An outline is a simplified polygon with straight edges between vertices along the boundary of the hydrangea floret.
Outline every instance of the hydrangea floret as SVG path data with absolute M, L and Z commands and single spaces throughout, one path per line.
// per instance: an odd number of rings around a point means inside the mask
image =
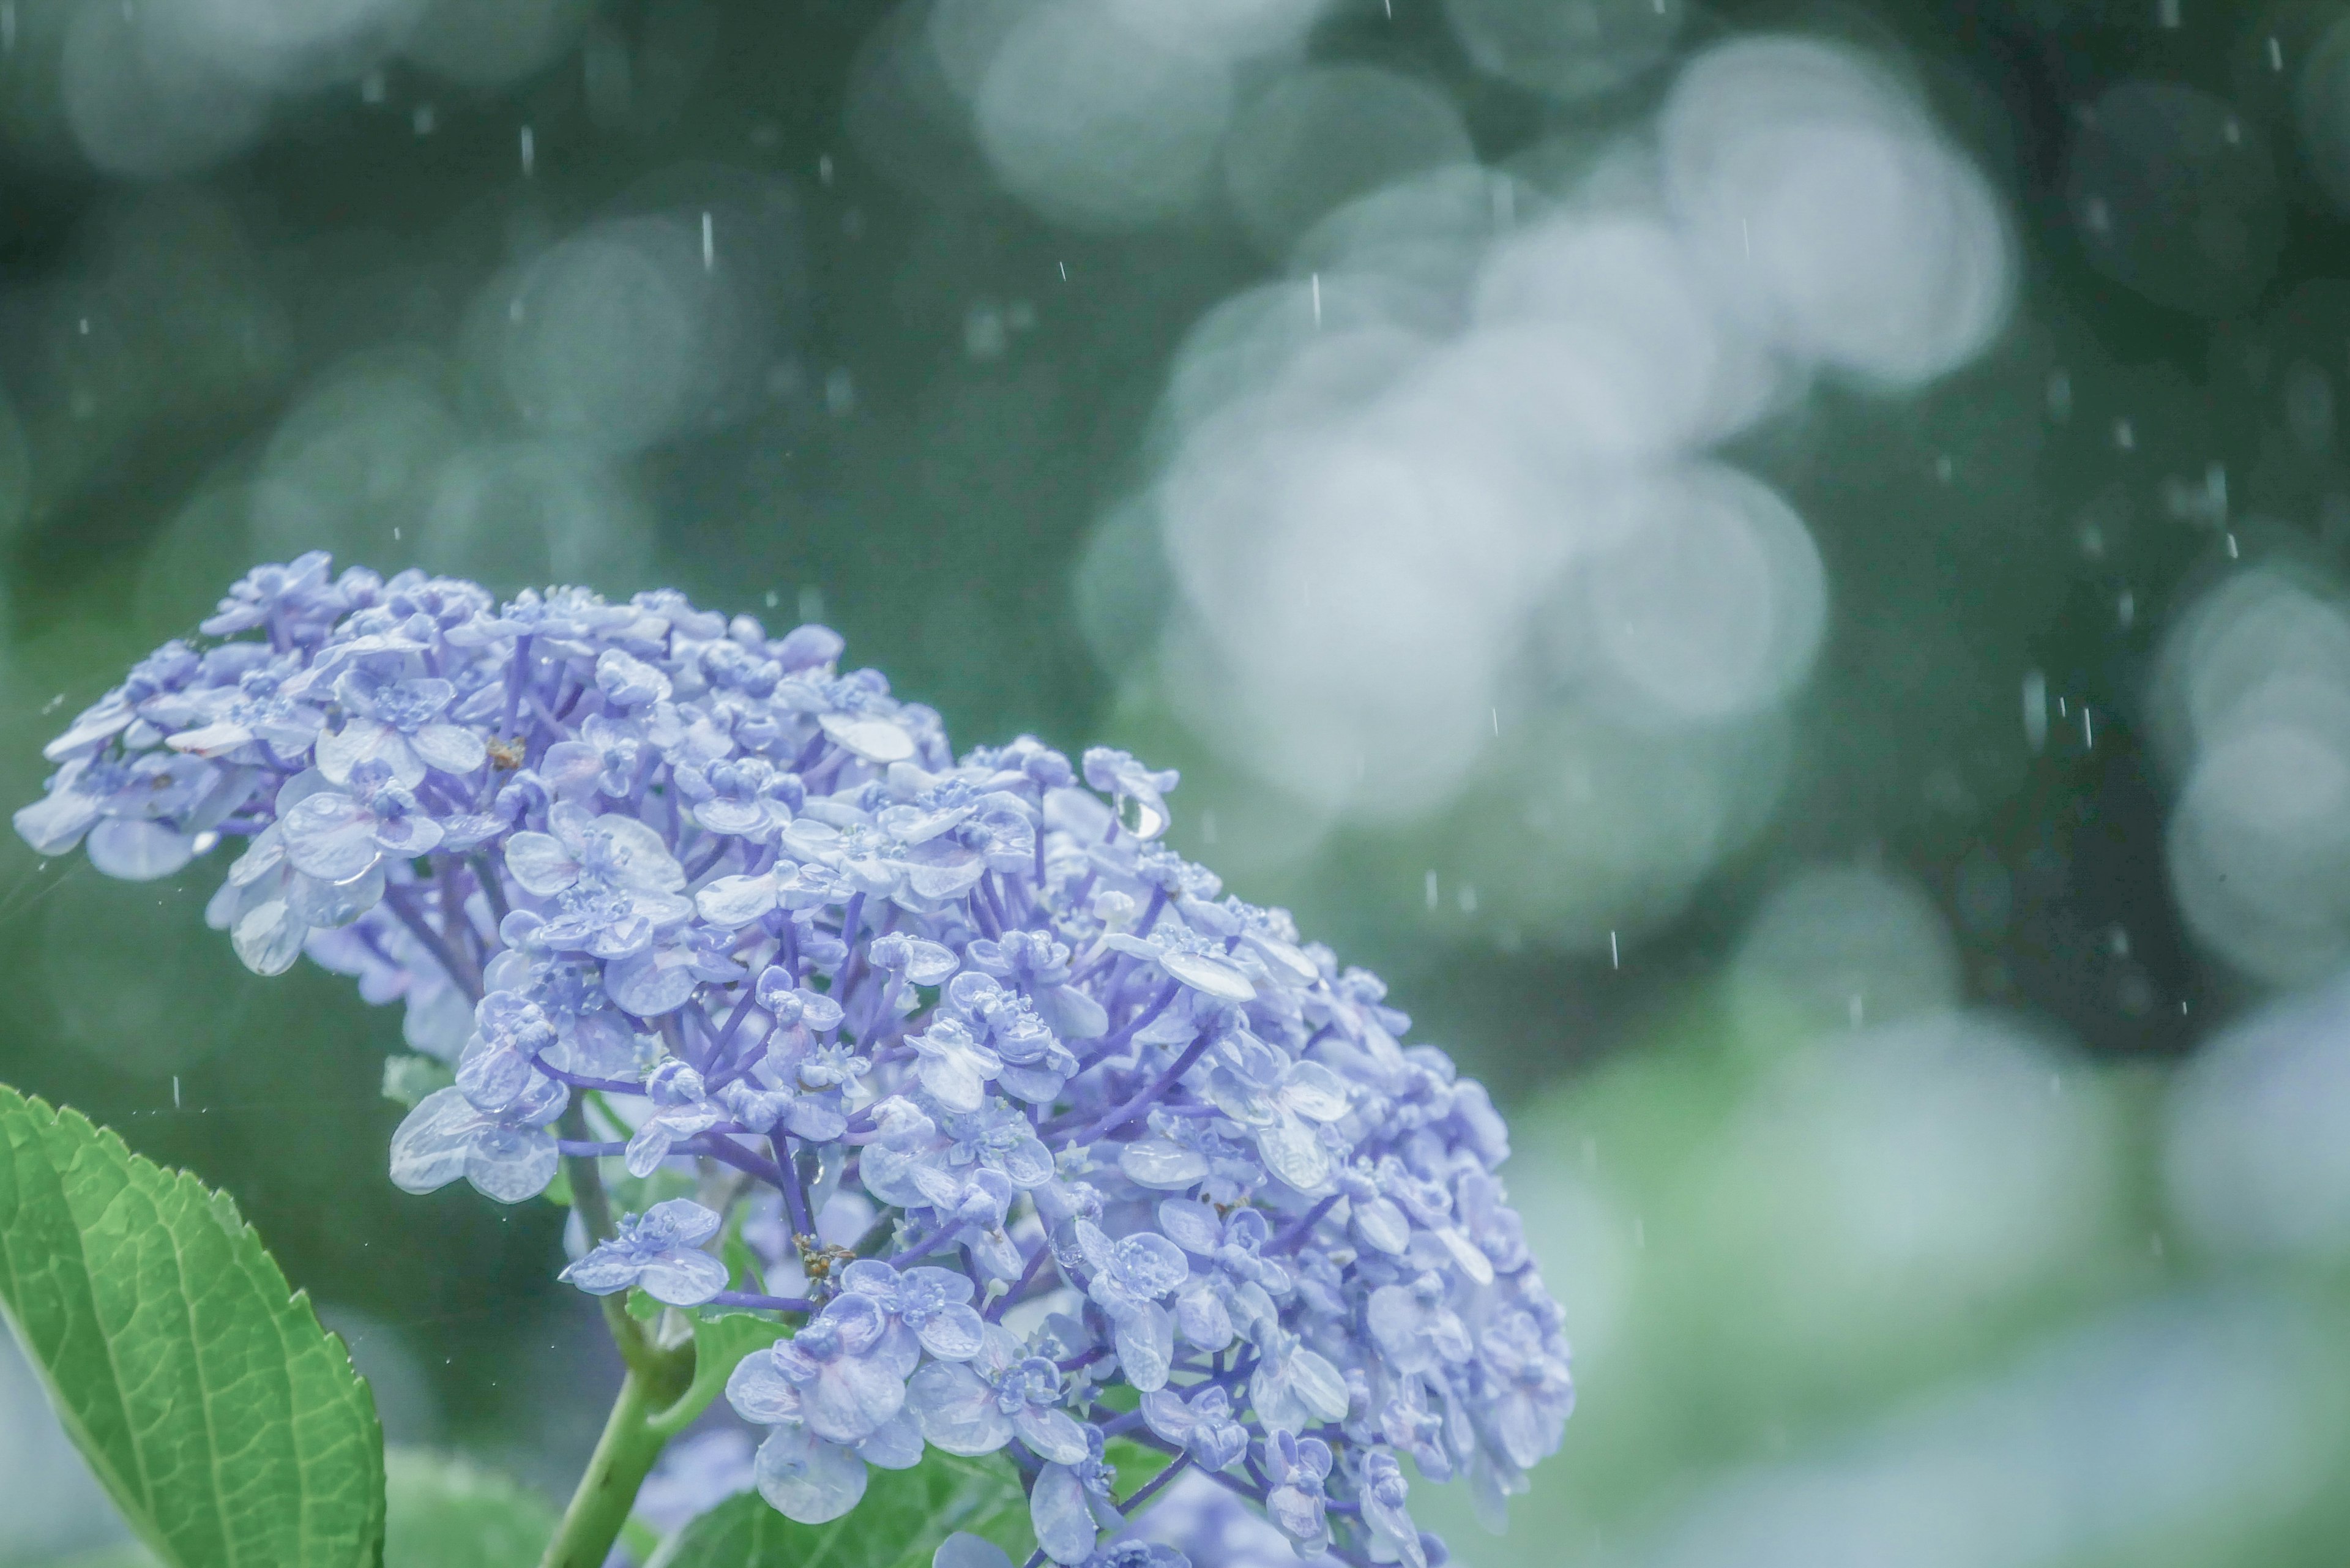
M 1385 987 L 1166 846 L 1177 776 L 1104 748 L 1072 763 L 1032 737 L 955 755 L 936 711 L 899 699 L 876 671 L 839 670 L 842 639 L 818 625 L 777 635 L 656 591 L 617 604 L 574 587 L 497 600 L 472 582 L 346 569 L 317 553 L 249 574 L 192 640 L 166 643 L 50 742 L 47 795 L 16 814 L 17 832 L 44 856 L 83 846 L 107 875 L 150 879 L 234 851 L 206 915 L 254 971 L 278 974 L 305 955 L 405 1011 L 405 1040 L 448 1070 L 391 1135 L 392 1179 L 419 1193 L 461 1179 L 505 1204 L 564 1185 L 577 1220 L 567 1281 L 594 1294 L 636 1293 L 681 1319 L 763 1314 L 784 1335 L 733 1366 L 725 1395 L 743 1420 L 769 1429 L 754 1464 L 760 1492 L 791 1519 L 823 1522 L 857 1508 L 872 1468 L 908 1469 L 926 1452 L 1009 1455 L 1026 1480 L 1041 1562 L 1159 1564 L 1167 1550 L 1117 1536 L 1139 1495 L 1120 1495 L 1105 1439 L 1121 1437 L 1171 1456 L 1148 1493 L 1191 1470 L 1266 1515 L 1305 1553 L 1425 1568 L 1446 1554 L 1409 1521 L 1402 1455 L 1430 1481 L 1463 1479 L 1488 1522 L 1559 1439 L 1573 1400 L 1561 1322 L 1494 1175 L 1509 1147 L 1489 1096 L 1387 1003 Z

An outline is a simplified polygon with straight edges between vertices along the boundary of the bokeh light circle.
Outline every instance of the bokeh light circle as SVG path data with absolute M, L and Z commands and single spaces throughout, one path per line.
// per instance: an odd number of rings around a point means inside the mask
M 1073 226 L 1115 233 L 1162 222 L 1198 206 L 1209 192 L 1218 149 L 1232 112 L 1235 88 L 1230 66 L 1220 57 L 1172 43 L 1129 25 L 1124 11 L 1083 0 L 1050 0 L 1020 18 L 995 49 L 978 84 L 973 108 L 980 144 L 1003 184 L 1040 213 Z
M 1942 142 L 1906 92 L 1859 55 L 1835 46 L 1784 37 L 1750 39 L 1717 46 L 1692 62 L 1674 83 L 1659 124 L 1659 155 L 1668 202 L 1716 287 L 1742 318 L 1786 349 L 1890 387 L 1912 386 L 1943 374 L 1978 354 L 2005 323 L 2014 282 L 2011 239 L 1996 198 L 1978 171 Z
M 1442 91 L 1409 77 L 1367 65 L 1315 66 L 1284 77 L 1243 109 L 1232 127 L 1225 155 L 1226 183 L 1235 210 L 1248 231 L 1271 255 L 1282 254 L 1323 215 L 1380 186 L 1433 169 L 1474 161 L 1474 149 L 1459 110 Z

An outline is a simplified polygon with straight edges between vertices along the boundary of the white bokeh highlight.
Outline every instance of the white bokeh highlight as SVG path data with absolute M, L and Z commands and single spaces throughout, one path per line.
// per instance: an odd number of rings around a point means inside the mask
M 1803 690 L 1829 628 L 1831 588 L 1808 526 L 1786 496 L 1715 455 L 1720 445 L 1793 407 L 1825 376 L 1882 396 L 1914 390 L 1979 355 L 2006 323 L 2014 285 L 2011 236 L 1989 186 L 1896 77 L 1850 47 L 1768 36 L 1718 45 L 1684 67 L 1651 130 L 1558 162 L 1582 171 L 1547 183 L 1478 165 L 1457 109 L 1430 84 L 1366 66 L 1310 67 L 1280 78 L 1241 108 L 1224 146 L 1224 178 L 1234 216 L 1288 271 L 1208 312 L 1178 352 L 1158 416 L 1156 475 L 1077 573 L 1081 603 L 1113 669 L 1158 685 L 1177 717 L 1233 768 L 1281 789 L 1310 821 L 1440 831 L 1454 875 L 1472 880 L 1488 919 L 1586 950 L 1678 911 L 1711 867 L 1766 822 L 1785 769 L 1786 708 Z M 1141 602 L 1173 587 L 1155 660 L 1140 659 L 1104 607 Z M 1157 521 L 1159 556 L 1137 546 L 1138 518 Z

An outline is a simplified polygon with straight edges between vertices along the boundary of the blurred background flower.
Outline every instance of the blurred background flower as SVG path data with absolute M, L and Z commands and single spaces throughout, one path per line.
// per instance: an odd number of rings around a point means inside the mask
M 1502 1541 L 1430 1517 L 1474 1568 L 1902 1563 L 1904 1568 L 2339 1563 L 2350 1543 L 2350 481 L 2338 411 L 2350 361 L 2350 9 L 2328 0 L 1880 0 L 1695 7 L 1676 0 L 806 0 L 787 7 L 705 0 L 0 0 L 0 779 L 13 805 L 38 793 L 37 745 L 147 648 L 192 628 L 245 566 L 307 549 L 522 585 L 672 583 L 711 604 L 829 623 L 962 737 L 1115 742 L 1182 771 L 1174 841 L 1253 900 L 1286 903 L 1512 1103 L 1512 1188 L 1576 1345 L 1584 1411 Z M 0 868 L 0 927 L 20 961 L 0 1001 L 0 1073 L 233 1189 L 374 1376 L 394 1438 L 457 1446 L 554 1488 L 592 1433 L 594 1327 L 554 1283 L 558 1217 L 395 1192 L 379 1154 L 400 1111 L 377 1091 L 399 1025 L 317 971 L 256 982 L 198 917 L 210 868 L 129 887 L 13 847 Z M 16 1362 L 0 1366 L 0 1563 L 97 1562 L 120 1538 Z

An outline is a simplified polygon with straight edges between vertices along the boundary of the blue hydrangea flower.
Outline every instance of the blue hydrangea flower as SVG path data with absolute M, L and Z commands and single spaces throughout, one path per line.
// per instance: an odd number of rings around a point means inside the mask
M 502 606 L 476 585 L 409 571 L 388 578 L 315 554 L 249 573 L 194 639 L 162 646 L 44 748 L 55 774 L 15 825 L 44 857 L 84 847 L 101 873 L 131 880 L 172 875 L 217 852 L 231 863 L 204 915 L 256 973 L 310 959 L 404 1012 L 403 1038 L 456 1070 L 390 1135 L 394 1181 L 421 1193 L 462 1178 L 505 1203 L 544 1192 L 568 1158 L 645 1209 L 565 1271 L 590 1293 L 639 1286 L 690 1313 L 758 1307 L 799 1326 L 737 1367 L 727 1389 L 738 1415 L 767 1429 L 750 1477 L 775 1507 L 813 1523 L 855 1508 L 871 1466 L 913 1466 L 927 1448 L 1021 1457 L 1039 1540 L 1065 1568 L 1169 1568 L 1163 1549 L 1101 1537 L 1121 1516 L 1104 1428 L 1183 1456 L 1188 1479 L 1348 1561 L 1440 1564 L 1442 1546 L 1411 1528 L 1399 1454 L 1431 1481 L 1460 1478 L 1489 1522 L 1558 1442 L 1574 1401 L 1562 1324 L 1498 1176 L 1509 1141 L 1488 1096 L 1388 1002 L 1386 988 L 1167 846 L 1178 775 L 1105 748 L 1071 760 L 1032 737 L 956 754 L 936 713 L 841 659 L 838 634 L 711 613 L 666 590 L 613 603 L 578 587 L 525 593 Z M 738 1291 L 702 1244 L 733 1216 L 757 1267 Z
M 673 1306 L 693 1306 L 708 1301 L 726 1288 L 730 1275 L 723 1262 L 701 1249 L 718 1231 L 723 1220 L 716 1212 L 690 1199 L 677 1199 L 656 1204 L 643 1215 L 623 1217 L 617 1236 L 598 1245 L 565 1269 L 559 1277 L 590 1294 L 604 1295 L 640 1287 L 655 1299 Z
M 935 1361 L 918 1371 L 909 1390 L 909 1407 L 927 1440 L 948 1452 L 973 1456 L 993 1452 L 1016 1438 L 1033 1453 L 1045 1459 L 1072 1463 L 1086 1456 L 1085 1429 L 1064 1410 L 1067 1379 L 1049 1357 L 1026 1353 L 1020 1341 L 997 1324 L 987 1324 L 979 1349 L 966 1361 Z
M 1289 1431 L 1274 1431 L 1263 1441 L 1260 1457 L 1262 1467 L 1272 1484 L 1266 1500 L 1269 1515 L 1296 1546 L 1301 1556 L 1320 1552 L 1330 1543 L 1325 1485 L 1332 1472 L 1335 1459 L 1329 1446 L 1318 1438 L 1299 1438 Z
M 981 1349 L 985 1326 L 978 1312 L 969 1304 L 977 1288 L 967 1275 L 934 1266 L 917 1266 L 901 1272 L 888 1263 L 864 1258 L 849 1263 L 841 1273 L 844 1290 L 870 1298 L 913 1332 L 926 1352 L 943 1362 L 966 1361 Z
M 1250 1437 L 1235 1418 L 1231 1394 L 1221 1385 L 1208 1385 L 1187 1401 L 1180 1392 L 1164 1387 L 1143 1395 L 1140 1407 L 1150 1428 L 1163 1438 L 1182 1448 L 1202 1470 L 1220 1471 L 1239 1461 L 1248 1449 Z

